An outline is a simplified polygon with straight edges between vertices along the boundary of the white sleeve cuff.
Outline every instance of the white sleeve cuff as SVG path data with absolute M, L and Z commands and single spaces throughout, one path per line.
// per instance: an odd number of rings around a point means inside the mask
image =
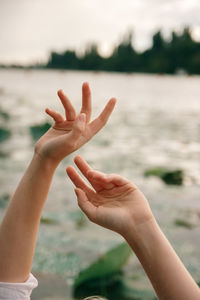
M 23 283 L 14 283 L 0 282 L 0 300 L 30 300 L 30 296 L 34 288 L 35 288 L 38 286 L 38 282 L 36 278 L 31 274 L 30 275 L 27 281 Z

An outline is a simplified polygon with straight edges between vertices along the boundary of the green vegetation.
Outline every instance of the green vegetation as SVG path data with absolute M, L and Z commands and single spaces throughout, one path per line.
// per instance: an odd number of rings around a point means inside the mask
M 177 226 L 184 227 L 190 229 L 192 229 L 194 227 L 193 224 L 192 224 L 186 220 L 182 219 L 176 219 L 174 222 L 175 225 Z
M 192 74 L 200 74 L 200 42 L 193 39 L 190 28 L 185 28 L 179 33 L 172 31 L 169 39 L 165 39 L 161 31 L 155 33 L 152 38 L 152 46 L 142 52 L 138 52 L 134 47 L 132 33 L 126 34 L 123 40 L 113 49 L 112 54 L 108 57 L 101 56 L 98 50 L 98 44 L 90 44 L 82 55 L 78 54 L 75 50 L 71 50 L 67 49 L 62 52 L 58 52 L 54 51 L 50 53 L 47 64 L 43 65 L 42 64 L 32 65 L 26 67 L 21 65 L 0 65 L 0 68 L 44 68 L 57 69 L 103 71 L 126 72 L 139 72 L 146 73 L 169 74 L 183 73 Z
M 6 112 L 0 109 L 0 118 L 1 118 L 6 121 L 7 120 L 10 118 L 9 114 Z
M 44 123 L 40 125 L 31 126 L 30 129 L 31 134 L 33 139 L 35 140 L 33 141 L 37 141 L 51 126 L 51 124 L 47 122 Z
M 0 208 L 5 208 L 7 205 L 10 199 L 10 195 L 8 194 L 2 194 L 0 197 Z
M 44 217 L 42 216 L 40 220 L 40 223 L 43 224 L 47 224 L 52 225 L 57 224 L 57 221 L 54 219 L 48 217 Z
M 163 73 L 172 74 L 183 71 L 189 74 L 200 74 L 200 42 L 194 41 L 191 34 L 191 30 L 189 28 L 185 28 L 181 33 L 172 32 L 170 40 L 165 39 L 160 31 L 155 33 L 152 38 L 152 46 L 148 49 L 140 53 L 136 51 L 133 45 L 133 41 L 132 34 L 126 34 L 122 42 L 115 47 L 111 55 L 107 58 L 103 57 L 99 54 L 97 45 L 90 45 L 82 56 L 78 55 L 75 51 L 67 50 L 61 53 L 55 52 L 51 52 L 47 65 L 44 67 L 59 69 L 84 70 L 98 70 L 105 71 L 128 72 L 132 72 Z
M 97 294 L 105 297 L 110 300 L 134 300 L 156 299 L 155 294 L 151 291 L 141 291 L 128 286 L 125 282 L 122 271 L 123 266 L 125 265 L 131 253 L 131 248 L 125 243 L 123 243 L 110 250 L 99 258 L 97 261 L 92 264 L 85 270 L 81 271 L 75 280 L 74 285 L 74 298 L 82 299 L 88 296 Z
M 4 128 L 0 128 L 0 142 L 2 142 L 8 139 L 11 135 L 11 134 L 10 130 Z
M 162 179 L 166 184 L 171 185 L 182 185 L 183 183 L 184 176 L 183 171 L 178 169 L 176 170 L 170 170 L 164 167 L 156 167 L 158 168 L 149 169 L 144 172 L 144 176 L 148 177 L 151 176 L 156 176 Z
M 10 118 L 9 114 L 0 107 L 0 143 L 3 142 L 9 138 L 10 138 L 11 135 L 11 131 L 7 128 L 7 122 L 4 121 L 8 121 L 9 117 Z M 6 126 L 3 125 L 5 125 L 6 123 Z
M 98 278 L 103 278 L 108 275 L 115 274 L 120 271 L 123 266 L 127 261 L 131 253 L 131 249 L 130 248 L 126 243 L 123 243 L 110 250 L 99 258 L 98 260 L 91 265 L 85 270 L 81 271 L 74 283 L 76 287 L 85 282 L 86 282 L 91 279 Z

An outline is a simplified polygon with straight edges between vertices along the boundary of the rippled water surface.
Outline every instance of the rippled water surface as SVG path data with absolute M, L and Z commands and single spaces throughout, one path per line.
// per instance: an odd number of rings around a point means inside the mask
M 80 109 L 81 99 L 81 83 L 89 80 L 93 95 L 93 116 L 97 116 L 109 98 L 115 96 L 118 100 L 116 108 L 107 126 L 87 145 L 78 152 L 96 168 L 105 172 L 118 173 L 127 177 L 138 185 L 146 193 L 152 208 L 164 230 L 195 279 L 200 281 L 200 222 L 200 85 L 200 77 L 189 77 L 125 74 L 60 71 L 46 71 L 0 70 L 0 108 L 10 114 L 10 119 L 6 120 L 6 125 L 12 132 L 11 138 L 0 145 L 1 152 L 8 155 L 0 159 L 0 180 L 1 194 L 6 193 L 12 194 L 32 155 L 34 145 L 30 135 L 29 126 L 49 120 L 43 111 L 47 107 L 62 111 L 56 92 L 60 87 L 66 92 L 76 108 Z M 73 278 L 82 267 L 86 266 L 102 252 L 121 241 L 120 237 L 95 225 L 89 223 L 77 207 L 72 185 L 65 174 L 65 167 L 69 164 L 73 164 L 73 155 L 64 160 L 58 169 L 42 216 L 54 219 L 56 224 L 42 224 L 40 230 L 33 268 L 36 272 L 58 273 L 68 278 Z M 185 174 L 184 187 L 168 187 L 157 178 L 144 178 L 145 169 L 158 166 L 182 169 Z M 133 273 L 138 275 L 137 286 L 143 286 L 146 281 L 138 262 L 133 255 L 126 270 L 128 276 Z M 193 229 L 189 229 L 175 226 L 174 221 L 178 218 L 186 218 L 195 225 Z M 0 215 L 2 219 L 4 210 L 0 207 Z

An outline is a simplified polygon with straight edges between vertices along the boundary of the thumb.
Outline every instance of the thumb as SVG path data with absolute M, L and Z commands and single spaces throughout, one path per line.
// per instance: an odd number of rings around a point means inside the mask
M 88 199 L 84 191 L 78 188 L 76 188 L 75 191 L 77 198 L 79 207 L 80 207 L 82 211 L 86 214 L 89 219 L 90 220 L 94 222 L 94 217 L 96 209 L 96 208 Z
M 79 137 L 84 130 L 86 125 L 86 115 L 83 113 L 81 113 L 76 119 L 74 123 L 73 128 L 71 134 L 71 138 L 75 140 Z

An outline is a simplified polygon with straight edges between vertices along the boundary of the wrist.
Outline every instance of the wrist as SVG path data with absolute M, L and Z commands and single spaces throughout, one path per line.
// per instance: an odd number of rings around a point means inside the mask
M 57 161 L 51 158 L 43 156 L 41 153 L 35 150 L 34 152 L 33 159 L 31 159 L 39 165 L 39 166 L 45 170 L 48 170 L 55 171 L 55 170 L 59 164 L 60 162 L 61 161 Z
M 130 209 L 127 212 L 127 217 L 125 221 L 126 226 L 125 227 L 124 234 L 122 234 L 125 239 L 132 238 L 130 239 L 135 238 L 136 240 L 141 236 L 145 235 L 146 231 L 153 230 L 153 227 L 157 225 L 155 218 L 152 212 L 148 202 L 146 198 L 140 190 L 136 189 L 133 194 L 133 198 L 131 200 L 133 204 L 133 206 L 128 208 Z
M 43 142 L 44 137 L 41 137 L 37 142 L 35 145 L 34 150 L 34 154 L 40 161 L 46 165 L 53 166 L 57 167 L 61 161 L 62 159 L 60 153 L 60 151 L 56 151 L 58 150 L 53 148 L 56 148 L 54 144 L 54 147 L 48 145 L 48 143 L 44 144 L 44 140 Z
M 143 222 L 136 224 L 135 223 L 133 219 L 131 223 L 130 221 L 129 227 L 125 234 L 123 236 L 126 241 L 127 241 L 134 251 L 137 256 L 145 253 L 146 255 L 149 251 L 151 252 L 159 239 L 162 237 L 162 233 L 159 226 L 156 221 L 154 215 L 153 217 L 153 214 Z

